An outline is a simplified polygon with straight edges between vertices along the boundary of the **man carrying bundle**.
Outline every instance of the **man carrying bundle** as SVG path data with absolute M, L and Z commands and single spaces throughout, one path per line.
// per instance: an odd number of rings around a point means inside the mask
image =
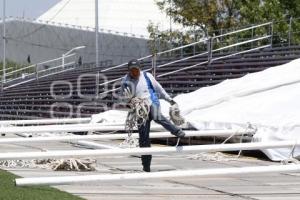
M 151 145 L 149 136 L 150 128 L 150 124 L 152 120 L 161 125 L 172 134 L 180 138 L 184 138 L 185 134 L 180 128 L 170 122 L 166 117 L 162 115 L 160 105 L 159 98 L 164 99 L 171 104 L 171 106 L 178 109 L 178 105 L 166 92 L 150 73 L 141 71 L 140 67 L 140 62 L 137 60 L 131 60 L 128 64 L 128 73 L 122 80 L 121 87 L 122 93 L 126 100 L 131 106 L 131 108 L 134 107 L 134 102 L 143 102 L 143 107 L 147 114 L 143 115 L 142 119 L 137 119 L 137 123 L 139 135 L 139 147 L 150 147 Z M 151 163 L 152 155 L 142 155 L 141 159 L 143 167 L 143 171 L 150 172 L 150 167 Z

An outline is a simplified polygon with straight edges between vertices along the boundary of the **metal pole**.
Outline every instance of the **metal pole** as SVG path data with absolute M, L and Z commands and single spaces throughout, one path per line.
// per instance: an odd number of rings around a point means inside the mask
M 98 13 L 98 0 L 95 0 L 95 40 L 96 60 L 95 66 L 98 67 L 99 65 L 99 21 L 97 20 L 99 20 L 98 16 L 99 18 Z
M 294 140 L 295 141 L 291 141 L 267 142 L 243 143 L 231 144 L 203 145 L 178 146 L 172 147 L 159 147 L 137 148 L 114 149 L 94 150 L 59 150 L 43 152 L 38 151 L 32 152 L 16 152 L 0 153 L 0 160 L 7 160 L 30 159 L 36 159 L 55 158 L 78 157 L 89 156 L 93 157 L 106 156 L 144 155 L 153 154 L 153 155 L 174 153 L 178 154 L 189 153 L 214 152 L 248 150 L 274 149 L 279 148 L 290 148 L 289 151 L 296 146 L 297 148 L 300 144 L 300 141 Z
M 170 28 L 169 26 L 170 40 L 169 38 L 170 49 L 174 48 L 173 47 L 172 42 L 173 38 L 172 40 L 172 15 L 170 15 L 170 20 L 169 18 L 170 25 L 169 23 Z M 172 8 L 172 2 L 173 1 L 169 0 L 170 7 Z M 169 56 L 172 56 L 172 52 L 170 52 Z
M 59 136 L 50 136 L 51 134 L 50 135 L 49 133 L 49 137 L 43 137 L 21 138 L 8 138 L 0 139 L 0 144 L 18 143 L 22 143 L 24 144 L 29 143 L 59 141 L 67 141 L 90 140 L 111 140 L 124 139 L 128 138 L 128 134 L 119 133 L 121 134 L 112 134 L 96 135 L 98 134 L 92 135 L 81 135 Z M 208 130 L 206 131 L 186 131 L 186 137 L 207 137 L 226 136 L 226 137 L 234 135 L 235 136 L 239 135 L 254 134 L 254 132 L 241 131 L 227 130 Z M 151 138 L 170 138 L 177 137 L 167 132 L 151 132 L 150 137 Z M 133 138 L 139 138 L 139 134 L 135 133 L 134 133 L 130 136 Z M 26 133 L 22 133 L 23 135 Z
M 158 52 L 161 52 L 161 36 L 159 36 L 158 39 Z
M 0 127 L 0 133 L 4 133 L 8 134 L 15 133 L 31 133 L 52 132 L 71 132 L 92 131 L 120 131 L 124 130 L 125 131 L 124 125 L 118 125 L 106 126 L 99 124 L 95 123 L 97 124 L 84 124 L 58 125 L 54 125 L 34 126 L 26 126 L 18 127 L 20 126 L 14 127 Z M 160 125 L 156 125 L 151 127 L 151 130 L 155 131 L 159 131 L 163 130 L 163 127 L 159 126 Z
M 74 51 L 86 48 L 86 46 L 78 46 L 73 48 L 67 52 L 63 54 L 62 55 L 62 67 L 64 70 L 65 64 L 65 58 L 67 58 L 71 56 L 70 54 Z M 75 56 L 75 53 L 74 54 Z
M 124 126 L 104 126 L 100 124 L 72 124 L 70 125 L 50 125 L 38 126 L 34 126 L 10 127 L 1 127 L 0 129 L 0 133 L 4 133 L 8 134 L 15 133 L 32 133 L 51 132 L 72 132 L 91 131 L 103 131 L 120 130 L 124 130 Z
M 31 138 L 32 136 L 32 134 L 28 133 L 16 133 L 16 135 L 24 138 Z
M 220 168 L 214 169 L 206 169 L 184 170 L 177 170 L 156 172 L 146 173 L 135 173 L 96 175 L 85 175 L 53 177 L 46 177 L 24 178 L 19 178 L 15 179 L 15 184 L 18 186 L 48 185 L 59 185 L 68 184 L 93 182 L 98 181 L 104 182 L 121 181 L 139 180 L 152 179 L 173 178 L 194 177 L 208 177 L 229 176 L 243 174 L 249 175 L 250 174 L 258 174 L 286 172 L 295 172 L 300 171 L 300 164 L 294 165 L 278 165 L 243 167 Z
M 197 54 L 196 53 L 196 45 L 194 45 L 193 48 L 193 55 Z
M 220 43 L 222 47 L 223 45 L 223 37 L 220 37 Z M 221 32 L 221 35 L 223 35 L 223 29 L 221 27 L 221 31 L 220 29 Z M 220 53 L 223 53 L 222 49 Z
M 291 42 L 291 38 L 292 24 L 292 17 L 290 17 L 289 22 L 289 26 L 288 39 L 288 45 L 290 48 Z
M 156 76 L 156 54 L 155 52 L 152 58 L 152 73 L 155 78 Z
M 99 98 L 99 94 L 100 88 L 99 90 L 100 79 L 99 81 L 100 76 L 100 72 L 98 70 L 96 77 L 96 91 L 94 92 L 96 92 L 95 96 L 97 100 Z
M 252 31 L 251 35 L 252 33 L 251 37 L 252 41 L 254 37 L 254 29 L 253 27 L 251 31 Z M 253 42 L 251 42 L 251 48 L 253 48 Z
M 211 64 L 212 56 L 212 42 L 213 38 L 209 38 L 207 45 L 208 59 L 208 64 L 210 65 Z
M 62 67 L 64 70 L 65 64 L 65 54 L 62 54 Z
M 3 85 L 6 81 L 6 0 L 3 0 L 3 64 L 2 62 L 3 66 L 3 72 L 2 83 Z
M 271 26 L 270 29 L 270 33 L 271 37 L 270 38 L 270 44 L 272 49 L 273 45 L 273 37 L 274 25 L 274 21 L 271 21 L 273 22 L 269 25 Z
M 107 149 L 120 148 L 117 146 L 108 145 L 104 144 L 100 144 L 96 142 L 93 142 L 84 140 L 80 140 L 80 141 L 71 142 L 71 144 L 79 146 L 90 149 Z
M 36 76 L 36 80 L 40 79 L 39 78 L 38 71 L 38 65 L 36 63 L 35 68 Z
M 194 33 L 193 31 L 194 37 L 194 42 L 198 41 L 197 40 L 197 33 L 196 35 L 195 24 L 193 28 L 194 28 Z M 196 45 L 193 45 L 193 55 L 197 54 L 196 53 Z
M 23 125 L 43 124 L 59 124 L 76 123 L 87 123 L 91 121 L 91 118 L 72 118 L 62 119 L 58 118 L 56 119 L 47 119 L 29 120 L 16 120 L 0 121 L 0 125 L 4 126 L 5 125 Z M 102 125 L 109 125 L 106 123 Z
M 181 58 L 183 58 L 183 54 L 184 54 L 183 48 L 180 49 L 180 54 Z M 183 46 L 184 38 L 182 35 L 181 40 L 181 46 Z

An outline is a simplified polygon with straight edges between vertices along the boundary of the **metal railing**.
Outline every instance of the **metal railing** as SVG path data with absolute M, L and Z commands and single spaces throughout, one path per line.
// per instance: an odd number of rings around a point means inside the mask
M 193 43 L 178 47 L 164 51 L 159 52 L 153 55 L 154 54 L 148 55 L 147 56 L 137 59 L 137 60 L 142 61 L 146 60 L 144 59 L 152 58 L 152 62 L 153 61 L 153 57 L 157 56 L 161 56 L 161 55 L 176 51 L 189 47 L 197 45 L 205 42 L 208 39 L 200 39 L 202 40 Z M 116 66 L 101 70 L 101 72 L 105 72 L 110 71 L 114 69 L 117 69 L 127 66 L 127 62 Z
M 5 79 L 2 78 L 1 82 L 1 86 L 3 90 L 32 81 L 37 80 L 40 78 L 48 76 L 66 71 L 72 69 L 74 69 L 76 63 L 75 58 L 76 60 L 76 53 L 71 54 L 66 56 L 53 59 L 28 66 L 15 70 L 9 72 L 5 74 Z M 65 62 L 63 63 L 62 61 L 64 58 Z M 2 80 L 5 80 L 5 82 L 3 81 Z
M 156 66 L 156 68 L 164 67 L 170 65 L 191 59 L 197 57 L 203 56 L 207 53 L 207 60 L 202 62 L 197 63 L 193 65 L 169 72 L 158 75 L 157 77 L 161 77 L 173 74 L 182 71 L 194 68 L 202 65 L 209 64 L 217 60 L 223 59 L 242 54 L 257 50 L 264 48 L 270 47 L 272 46 L 273 26 L 273 22 L 269 22 L 267 23 L 266 23 L 246 28 L 216 36 L 207 39 L 207 51 L 204 52 L 199 54 L 184 58 L 169 62 L 162 65 Z M 218 45 L 214 49 L 214 44 L 219 44 L 218 39 L 226 37 L 231 36 L 235 34 L 242 33 L 250 30 L 252 31 L 260 27 L 264 27 L 267 28 L 266 31 L 263 36 L 240 42 L 224 46 L 219 47 Z M 217 52 L 222 52 L 223 50 L 230 49 L 234 47 L 239 47 L 244 45 L 248 45 L 250 48 L 246 50 L 241 50 L 237 52 L 231 52 L 227 55 L 219 57 L 214 58 L 213 54 Z M 269 44 L 261 45 L 256 46 L 258 47 L 253 47 L 253 43 L 256 42 L 267 42 L 264 40 L 268 40 L 267 43 Z
M 151 64 L 151 68 L 144 71 L 148 71 L 152 70 L 154 76 L 161 77 L 173 74 L 179 72 L 197 67 L 205 64 L 209 65 L 213 62 L 219 60 L 224 59 L 253 51 L 259 50 L 265 48 L 272 47 L 273 31 L 273 22 L 269 22 L 245 28 L 231 32 L 208 38 L 205 38 L 199 41 L 186 45 L 157 53 L 153 55 L 150 55 L 137 59 L 141 61 L 152 57 Z M 194 55 L 182 58 L 182 54 L 180 57 L 180 59 L 174 60 L 158 65 L 157 64 L 157 60 L 160 56 L 176 51 L 180 50 L 182 52 L 183 48 L 193 47 L 196 45 L 206 45 L 206 50 L 197 54 L 193 51 Z M 156 76 L 156 71 L 157 69 L 192 59 L 200 57 L 207 59 L 195 64 L 165 73 Z M 247 40 L 223 46 L 222 46 L 227 37 L 231 37 L 237 34 L 242 34 L 248 31 L 251 31 L 250 35 L 252 36 L 251 39 L 247 39 Z M 218 56 L 214 56 L 214 54 L 220 52 L 221 54 L 224 50 L 246 46 L 246 49 L 242 49 L 231 51 L 226 55 Z M 113 67 L 102 70 L 101 72 L 106 72 L 114 69 L 118 69 L 123 67 L 127 65 L 127 63 L 123 63 L 123 64 Z M 98 85 L 97 87 L 101 86 L 118 81 L 122 79 L 122 77 L 116 79 L 105 82 Z M 111 92 L 117 91 L 120 87 L 103 92 L 99 95 L 104 95 Z M 257 37 L 254 35 L 255 29 L 257 33 L 258 32 L 262 32 L 262 35 Z M 258 43 L 257 46 L 254 47 L 254 43 Z
M 224 59 L 226 58 L 272 46 L 273 32 L 273 22 L 269 22 L 249 27 L 212 37 L 202 39 L 199 41 L 164 51 L 159 52 L 153 55 L 148 55 L 137 60 L 144 61 L 147 59 L 151 59 L 151 67 L 144 71 L 150 71 L 151 69 L 155 77 L 157 69 L 196 58 L 205 58 L 206 60 L 192 65 L 165 73 L 159 75 L 156 77 L 161 77 L 173 74 L 182 71 L 194 68 L 203 65 L 208 64 L 208 65 L 217 60 Z M 7 73 L 6 81 L 5 83 L 1 82 L 2 86 L 4 89 L 8 88 L 47 76 L 62 72 L 74 68 L 75 63 L 74 61 L 66 62 L 65 66 L 62 66 L 62 57 L 33 65 L 16 70 Z M 168 55 L 173 52 L 180 51 L 181 55 L 185 48 L 193 47 L 194 50 L 196 45 L 203 46 L 199 49 L 206 49 L 196 54 L 193 50 L 193 54 L 183 58 L 182 54 L 179 59 L 171 61 L 167 59 L 163 60 L 159 60 L 159 64 L 157 64 L 158 58 L 167 55 L 165 58 L 168 58 Z M 251 30 L 252 34 L 251 39 L 222 46 L 227 37 L 231 37 L 236 34 L 240 34 Z M 244 45 L 251 47 L 245 50 L 243 49 L 236 51 L 231 51 L 226 55 L 219 57 L 213 55 L 216 53 L 225 51 L 234 48 L 241 47 Z M 101 70 L 101 72 L 106 72 L 127 66 L 127 62 L 119 65 Z M 101 86 L 121 80 L 121 77 L 97 85 L 97 90 Z M 255 37 L 253 33 L 259 28 L 263 28 L 263 35 L 259 37 Z M 51 66 L 56 66 L 46 69 L 41 69 L 42 66 L 54 62 L 60 62 Z M 119 89 L 118 87 L 113 89 L 99 94 L 102 95 Z M 72 58 L 76 53 L 64 57 L 67 58 Z M 14 83 L 4 88 L 3 85 L 8 83 Z M 253 48 L 253 43 L 261 43 L 254 47 Z M 268 41 L 266 45 L 266 40 Z
M 125 63 L 123 63 L 119 65 L 112 67 L 110 67 L 106 69 L 101 70 L 101 72 L 103 72 L 112 71 L 110 70 L 121 68 L 127 66 L 127 62 Z M 154 55 L 147 55 L 147 56 L 140 58 L 139 58 L 136 60 L 142 61 L 148 58 L 150 58 Z
M 287 20 L 274 21 L 274 29 L 276 32 L 277 33 L 272 36 L 274 37 L 273 42 L 277 45 L 285 45 L 290 47 L 291 45 L 298 44 L 300 43 L 300 37 L 299 39 L 300 31 L 300 17 L 296 18 L 291 17 Z M 281 28 L 283 27 L 287 27 L 287 29 L 285 33 L 283 32 L 279 33 L 278 34 L 276 30 Z

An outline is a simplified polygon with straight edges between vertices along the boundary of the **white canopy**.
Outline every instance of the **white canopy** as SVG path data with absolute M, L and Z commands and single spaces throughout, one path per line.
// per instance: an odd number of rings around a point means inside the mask
M 154 0 L 99 0 L 99 27 L 104 29 L 141 35 L 148 36 L 147 27 L 150 21 L 160 25 L 158 26 L 164 30 L 169 29 L 170 25 L 170 18 L 160 11 Z M 67 24 L 82 26 L 95 27 L 95 0 L 63 0 L 61 1 L 38 18 L 37 20 L 50 21 Z
M 174 98 L 179 105 L 183 115 L 187 121 L 199 130 L 210 129 L 232 129 L 245 128 L 249 122 L 258 129 L 254 137 L 256 141 L 267 142 L 300 139 L 300 58 L 286 64 L 270 68 L 261 72 L 249 74 L 241 78 L 223 81 L 222 83 L 209 87 L 205 87 L 191 93 L 179 95 Z M 109 111 L 92 117 L 92 121 L 97 121 L 112 122 L 116 119 L 125 121 L 126 113 L 119 111 Z M 291 148 L 283 148 L 279 149 L 264 149 L 262 150 L 271 160 L 280 160 L 288 158 L 291 154 Z M 162 104 L 162 111 L 167 117 L 169 108 L 169 104 L 163 101 Z M 300 148 L 297 147 L 294 152 L 295 157 L 300 155 Z

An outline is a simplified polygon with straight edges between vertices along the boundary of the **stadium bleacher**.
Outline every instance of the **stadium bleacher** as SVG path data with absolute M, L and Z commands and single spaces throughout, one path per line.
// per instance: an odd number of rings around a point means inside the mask
M 96 87 L 96 84 L 103 83 L 103 80 L 96 82 L 96 76 L 104 68 L 97 68 L 89 65 L 88 67 L 82 66 L 82 67 L 58 74 L 42 78 L 10 88 L 1 92 L 0 101 L 0 116 L 1 120 L 14 119 L 28 119 L 58 117 L 88 117 L 92 115 L 103 111 L 112 107 L 112 105 L 119 101 L 111 94 L 107 94 L 105 98 L 100 98 L 98 94 L 104 91 L 104 86 Z M 200 88 L 217 84 L 227 79 L 238 78 L 250 73 L 257 72 L 275 66 L 283 64 L 300 57 L 300 46 L 292 46 L 288 47 L 278 47 L 268 48 L 214 61 L 210 64 L 203 65 L 187 70 L 157 78 L 167 92 L 173 95 L 184 93 L 191 92 Z M 168 66 L 157 68 L 156 75 L 161 74 L 202 62 L 207 60 L 207 55 L 205 55 L 172 64 Z M 110 80 L 117 79 L 126 74 L 127 67 L 115 69 L 102 73 Z M 178 58 L 172 57 L 166 58 L 158 58 L 157 65 L 162 64 Z M 151 68 L 151 61 L 143 62 L 143 69 L 147 69 Z M 113 83 L 109 83 L 106 88 L 113 89 Z M 65 81 L 63 82 L 56 82 L 51 92 L 51 85 L 56 81 Z M 220 53 L 215 57 L 226 55 L 226 53 Z M 78 85 L 78 80 L 81 75 L 80 85 Z M 91 74 L 86 76 L 82 74 Z

